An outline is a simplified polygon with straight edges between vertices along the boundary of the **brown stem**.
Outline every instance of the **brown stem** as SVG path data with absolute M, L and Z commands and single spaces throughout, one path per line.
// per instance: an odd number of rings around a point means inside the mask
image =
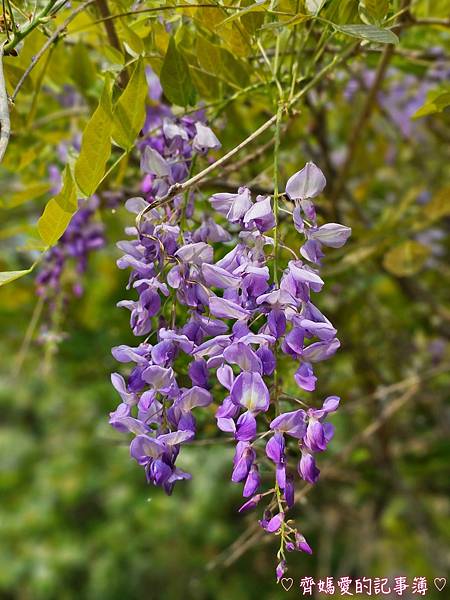
M 362 132 L 376 105 L 377 96 L 383 82 L 386 71 L 390 61 L 394 54 L 395 48 L 393 44 L 388 44 L 384 50 L 377 68 L 374 81 L 369 91 L 364 105 L 350 133 L 347 145 L 347 152 L 340 172 L 338 175 L 330 195 L 331 202 L 335 204 L 345 187 L 358 147 Z M 408 21 L 409 17 L 409 7 L 412 0 L 404 0 L 402 7 L 403 12 L 399 18 L 399 22 L 393 30 L 398 34 Z
M 347 146 L 347 152 L 342 167 L 331 192 L 330 197 L 333 206 L 337 202 L 343 191 L 354 159 L 357 151 L 362 132 L 366 123 L 369 119 L 376 104 L 377 95 L 382 83 L 389 63 L 393 54 L 393 45 L 388 45 L 385 49 L 378 65 L 375 78 L 367 96 L 366 101 L 349 135 Z
M 123 55 L 122 45 L 118 36 L 108 5 L 107 0 L 97 0 L 97 4 L 100 12 L 110 45 L 116 49 Z M 125 87 L 129 79 L 128 72 L 124 69 L 120 74 L 119 79 L 119 83 L 121 87 Z

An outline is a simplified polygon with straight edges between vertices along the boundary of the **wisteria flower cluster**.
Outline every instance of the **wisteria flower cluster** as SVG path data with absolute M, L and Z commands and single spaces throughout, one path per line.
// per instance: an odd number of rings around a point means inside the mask
M 298 449 L 298 474 L 306 482 L 315 483 L 319 475 L 314 454 L 325 450 L 333 435 L 333 427 L 326 418 L 338 408 L 339 397 L 327 397 L 321 407 L 280 412 L 281 391 L 276 379 L 277 365 L 288 358 L 298 363 L 295 379 L 300 390 L 311 392 L 316 388 L 315 363 L 328 359 L 340 347 L 335 328 L 312 302 L 312 295 L 321 291 L 324 282 L 318 274 L 324 246 L 339 248 L 345 243 L 352 231 L 347 227 L 333 223 L 318 226 L 313 200 L 323 191 L 326 181 L 320 169 L 312 163 L 288 179 L 285 196 L 294 203 L 293 225 L 304 238 L 299 255 L 289 261 L 280 276 L 269 268 L 276 244 L 270 233 L 276 223 L 271 196 L 259 196 L 254 200 L 249 189 L 242 186 L 236 193 L 218 193 L 209 198 L 213 209 L 225 218 L 237 242 L 221 259 L 215 261 L 213 243 L 229 243 L 234 237 L 214 220 L 206 220 L 196 228 L 182 231 L 180 227 L 180 198 L 170 207 L 149 209 L 149 199 L 133 198 L 126 202 L 127 209 L 139 215 L 139 227 L 126 230 L 136 238 L 117 244 L 124 254 L 118 261 L 119 268 L 131 268 L 129 285 L 138 292 L 138 300 L 123 300 L 118 305 L 131 311 L 131 329 L 136 336 L 148 336 L 136 347 L 120 346 L 113 349 L 113 355 L 120 363 L 134 363 L 127 381 L 118 373 L 112 374 L 112 382 L 122 401 L 110 417 L 110 423 L 120 431 L 133 433 L 130 454 L 144 468 L 148 481 L 171 493 L 176 481 L 191 477 L 175 465 L 181 446 L 196 436 L 196 409 L 210 406 L 219 397 L 224 398 L 216 411 L 217 427 L 235 438 L 236 447 L 231 480 L 243 483 L 243 495 L 247 499 L 239 511 L 255 507 L 264 497 L 271 496 L 260 524 L 268 532 L 281 535 L 277 578 L 285 572 L 285 551 L 298 550 L 312 552 L 303 535 L 292 526 L 286 512 L 294 505 L 294 471 L 288 463 L 288 449 L 293 443 Z M 154 198 L 168 188 L 174 179 L 163 157 L 156 149 L 152 149 L 151 162 L 143 162 L 153 177 Z M 275 481 L 268 491 L 262 491 L 259 453 L 261 440 L 269 435 L 264 452 L 274 466 Z M 270 413 L 274 415 L 267 430 L 265 424 Z M 216 391 L 214 379 L 224 392 Z M 176 306 L 182 307 L 182 317 L 177 313 Z M 208 132 L 206 140 L 216 139 Z M 173 144 L 171 136 L 165 143 Z

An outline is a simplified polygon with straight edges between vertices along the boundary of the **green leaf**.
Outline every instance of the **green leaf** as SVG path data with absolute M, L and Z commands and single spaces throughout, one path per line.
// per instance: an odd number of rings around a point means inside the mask
M 64 174 L 64 182 L 63 187 L 60 193 L 49 201 L 46 206 L 42 215 L 38 221 L 37 227 L 40 236 L 47 246 L 53 246 L 63 234 L 77 208 L 76 189 L 69 168 L 66 166 Z
M 42 215 L 38 221 L 38 231 L 43 241 L 49 246 L 54 245 L 63 234 L 69 223 L 72 217 L 73 212 L 68 212 L 61 208 L 55 199 L 51 199 L 47 204 Z
M 450 105 L 450 90 L 443 90 L 441 88 L 437 90 L 434 90 L 428 94 L 427 99 L 422 107 L 417 110 L 414 114 L 412 118 L 417 119 L 425 116 L 442 112 Z
M 64 210 L 68 212 L 75 212 L 78 207 L 76 188 L 70 169 L 67 164 L 62 175 L 63 184 L 62 188 L 58 195 L 54 198 L 58 205 Z
M 423 207 L 423 216 L 421 220 L 421 225 L 425 219 L 428 223 L 450 216 L 450 186 L 447 186 L 437 191 L 433 196 L 430 202 L 426 203 Z
M 383 259 L 383 266 L 391 273 L 400 277 L 411 276 L 418 272 L 424 265 L 430 254 L 430 249 L 426 246 L 414 240 L 408 240 L 395 247 L 386 253 Z
M 325 3 L 325 0 L 306 0 L 305 2 L 306 10 L 307 8 L 309 14 L 316 15 L 318 14 Z
M 379 25 L 383 22 L 388 12 L 389 8 L 389 0 L 360 0 L 359 5 L 359 12 L 362 20 L 368 24 L 372 24 Z
M 0 286 L 2 286 L 24 276 L 25 275 L 30 273 L 34 269 L 34 264 L 28 269 L 16 271 L 10 271 L 0 272 Z
M 244 62 L 236 58 L 232 53 L 225 49 L 221 49 L 222 51 L 223 75 L 238 86 L 242 88 L 247 87 L 249 80 L 249 73 L 245 66 Z
M 206 71 L 211 74 L 222 75 L 223 71 L 222 48 L 217 45 L 211 43 L 202 36 L 198 36 L 196 43 L 196 52 L 199 65 Z
M 140 58 L 132 75 L 125 89 L 118 100 L 114 110 L 112 136 L 114 141 L 121 147 L 128 151 L 132 148 L 137 137 L 144 124 L 146 113 L 146 100 L 148 89 L 145 72 L 144 61 Z
M 106 81 L 99 104 L 85 128 L 83 134 L 80 154 L 75 165 L 75 179 L 78 186 L 81 191 L 86 197 L 92 195 L 96 190 L 105 172 L 106 164 L 111 152 L 111 142 L 110 142 L 113 120 L 112 116 L 111 95 L 109 81 Z
M 254 35 L 262 26 L 265 20 L 266 12 L 252 11 L 242 16 L 241 21 L 242 24 L 245 29 L 250 35 Z M 241 0 L 240 6 L 245 7 L 250 6 L 254 6 L 252 0 Z
M 121 29 L 121 38 L 125 44 L 128 51 L 131 55 L 138 56 L 142 54 L 145 49 L 143 40 L 140 37 L 134 30 L 127 25 L 123 19 L 122 19 L 120 23 Z
M 92 87 L 97 80 L 97 75 L 96 70 L 91 60 L 91 55 L 85 44 L 79 42 L 73 49 L 71 59 L 71 75 L 72 79 L 79 89 L 84 93 Z
M 220 82 L 216 76 L 203 71 L 200 69 L 193 67 L 191 69 L 191 75 L 195 86 L 202 98 L 211 99 L 221 98 L 220 86 Z
M 219 25 L 220 26 L 238 19 L 243 16 L 251 12 L 264 12 L 268 9 L 264 6 L 267 2 L 267 0 L 262 0 L 262 1 L 252 4 L 241 10 L 236 12 L 232 15 L 223 20 Z
M 179 106 L 187 107 L 189 104 L 193 105 L 195 101 L 195 89 L 192 83 L 188 63 L 182 54 L 178 49 L 175 40 L 171 37 L 161 70 L 160 77 L 160 81 L 165 95 L 170 102 Z
M 377 27 L 373 25 L 357 24 L 339 25 L 333 24 L 334 28 L 338 31 L 350 36 L 371 41 L 373 42 L 385 44 L 398 44 L 400 39 L 390 30 Z

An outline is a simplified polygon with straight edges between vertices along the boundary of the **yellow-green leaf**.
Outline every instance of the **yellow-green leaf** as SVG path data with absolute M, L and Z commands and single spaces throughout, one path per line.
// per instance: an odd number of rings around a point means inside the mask
M 124 42 L 129 53 L 137 56 L 142 54 L 145 50 L 143 41 L 137 33 L 125 23 L 125 22 L 122 18 L 121 23 L 121 38 Z
M 397 276 L 403 277 L 413 275 L 419 271 L 424 265 L 430 254 L 430 249 L 426 246 L 414 240 L 408 240 L 393 248 L 386 253 L 383 259 L 383 265 L 389 272 Z
M 439 88 L 432 91 L 428 93 L 426 103 L 425 101 L 424 105 L 415 112 L 412 118 L 417 119 L 429 115 L 437 113 L 442 112 L 450 105 L 450 88 L 448 89 Z
M 62 177 L 63 185 L 61 190 L 54 199 L 61 208 L 65 211 L 74 213 L 77 210 L 78 206 L 76 191 L 76 187 L 74 182 L 72 176 L 69 166 L 67 165 L 64 170 Z
M 251 12 L 265 12 L 268 8 L 264 6 L 267 2 L 267 0 L 262 0 L 244 8 L 241 10 L 236 12 L 222 21 L 219 25 L 223 25 L 229 22 L 234 21 Z
M 63 234 L 69 223 L 73 214 L 77 209 L 77 203 L 76 190 L 69 167 L 66 166 L 63 177 L 63 186 L 61 192 L 49 201 L 46 206 L 42 215 L 38 221 L 38 231 L 41 238 L 47 246 L 54 245 Z
M 428 220 L 429 223 L 450 215 L 450 185 L 439 190 L 433 197 L 430 202 L 424 205 L 423 210 L 423 218 Z
M 53 197 L 47 204 L 42 215 L 38 221 L 38 231 L 43 241 L 49 246 L 54 245 L 63 234 L 69 223 L 74 213 L 65 211 L 57 202 Z
M 383 21 L 388 13 L 389 7 L 389 0 L 359 0 L 359 13 L 362 19 L 365 23 L 370 24 L 380 25 Z
M 148 89 L 143 60 L 140 58 L 132 75 L 125 89 L 118 100 L 114 110 L 113 126 L 112 135 L 113 139 L 118 145 L 126 150 L 130 150 L 133 146 L 137 136 L 142 128 L 146 115 L 146 100 Z
M 106 164 L 111 152 L 111 144 L 112 118 L 111 95 L 109 81 L 106 81 L 104 88 L 99 104 L 85 128 L 83 134 L 80 154 L 75 165 L 75 179 L 78 186 L 82 193 L 86 196 L 91 196 L 96 190 L 105 172 Z
M 165 95 L 170 102 L 179 106 L 185 107 L 190 104 L 193 105 L 195 101 L 195 90 L 190 75 L 189 66 L 183 55 L 179 50 L 173 37 L 171 37 L 160 73 L 160 81 Z
M 97 79 L 97 74 L 94 66 L 91 60 L 91 55 L 85 44 L 79 42 L 74 47 L 72 52 L 70 69 L 71 67 L 71 75 L 72 79 L 79 89 L 85 93 L 88 90 L 94 85 Z
M 222 49 L 218 46 L 210 42 L 202 36 L 198 36 L 196 43 L 196 50 L 198 63 L 204 70 L 211 74 L 223 74 L 222 53 Z
M 34 265 L 28 269 L 16 271 L 12 271 L 0 272 L 0 287 L 15 280 L 29 273 L 34 269 Z

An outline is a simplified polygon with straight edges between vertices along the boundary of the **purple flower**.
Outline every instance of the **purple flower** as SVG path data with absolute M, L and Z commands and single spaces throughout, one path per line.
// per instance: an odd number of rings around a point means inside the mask
M 260 486 L 261 482 L 259 472 L 257 465 L 253 464 L 251 467 L 244 486 L 243 491 L 243 496 L 248 497 L 253 496 Z
M 308 233 L 308 238 L 317 241 L 326 246 L 334 248 L 339 248 L 344 245 L 351 234 L 351 228 L 335 223 L 328 223 L 317 228 L 310 229 Z
M 245 214 L 243 218 L 243 223 L 248 226 L 256 226 L 262 233 L 271 229 L 275 226 L 275 217 L 272 210 L 270 197 L 258 196 L 255 203 L 251 207 Z
M 227 193 L 220 193 L 213 195 L 210 199 L 211 204 L 216 211 L 222 214 L 232 223 L 238 223 L 252 206 L 250 190 L 244 187 L 239 189 L 237 194 Z
M 277 566 L 276 571 L 277 582 L 279 582 L 287 571 L 287 567 L 286 562 L 285 560 L 281 560 Z
M 236 432 L 235 436 L 237 440 L 242 441 L 249 441 L 253 440 L 256 436 L 257 426 L 256 420 L 253 414 L 249 410 L 240 415 L 236 423 Z
M 269 391 L 260 374 L 256 372 L 241 372 L 235 380 L 231 389 L 231 398 L 234 403 L 242 406 L 250 411 L 257 412 L 263 412 L 268 411 L 270 399 Z
M 231 479 L 234 482 L 239 482 L 247 478 L 251 467 L 256 457 L 254 449 L 250 446 L 248 442 L 239 441 L 237 445 L 234 460 L 234 467 Z
M 305 552 L 311 555 L 313 552 L 311 548 L 303 535 L 297 532 L 295 536 L 296 544 L 297 549 L 301 551 Z
M 291 176 L 286 185 L 286 193 L 291 200 L 301 200 L 314 198 L 322 192 L 326 185 L 326 180 L 321 170 L 312 162 L 308 162 L 302 170 Z
M 304 410 L 300 409 L 295 411 L 284 413 L 275 418 L 270 424 L 270 428 L 278 433 L 285 433 L 291 436 L 299 439 L 303 438 L 307 430 L 306 419 L 306 414 Z
M 174 195 L 164 206 L 150 210 L 148 203 L 188 176 L 193 154 L 218 147 L 217 138 L 200 119 L 155 114 L 158 130 L 155 136 L 146 131 L 140 143 L 143 168 L 147 173 L 145 197 L 128 200 L 127 209 L 139 215 L 138 226 L 128 230 L 135 239 L 118 244 L 124 254 L 118 262 L 119 268 L 131 268 L 129 286 L 139 297 L 118 303 L 131 311 L 130 322 L 134 334 L 149 337 L 137 347 L 119 346 L 112 351 L 118 361 L 132 366 L 127 381 L 117 373 L 113 382 L 122 400 L 109 420 L 117 430 L 132 433 L 131 454 L 144 468 L 148 481 L 170 493 L 176 481 L 190 477 L 174 465 L 183 445 L 197 434 L 197 412 L 214 413 L 218 429 L 237 441 L 230 480 L 243 483 L 242 495 L 248 499 L 239 510 L 252 509 L 267 495 L 269 503 L 259 524 L 269 533 L 283 532 L 281 552 L 297 550 L 311 552 L 308 544 L 285 516 L 295 503 L 295 482 L 290 460 L 296 455 L 299 477 L 313 484 L 319 477 L 314 454 L 325 450 L 335 431 L 326 418 L 338 408 L 339 398 L 330 395 L 320 408 L 287 410 L 289 395 L 281 393 L 279 373 L 271 379 L 281 361 L 296 362 L 295 380 L 302 390 L 313 391 L 318 383 L 311 364 L 330 358 L 339 347 L 336 329 L 311 301 L 312 293 L 320 293 L 324 285 L 319 269 L 323 246 L 341 247 L 349 236 L 350 229 L 337 224 L 318 225 L 313 199 L 323 191 L 326 181 L 320 169 L 311 163 L 288 180 L 285 192 L 294 203 L 293 224 L 304 240 L 300 253 L 309 263 L 296 259 L 288 262 L 278 255 L 279 267 L 275 275 L 272 261 L 276 248 L 276 234 L 269 231 L 276 225 L 271 196 L 253 198 L 249 189 L 241 186 L 236 193 L 217 193 L 210 198 L 211 207 L 229 222 L 224 227 L 201 214 L 201 206 L 195 207 L 196 193 Z M 271 464 L 274 478 L 267 492 L 260 472 L 263 462 Z M 271 433 L 264 450 L 270 462 L 264 459 L 260 442 L 267 435 L 268 426 Z M 283 558 L 277 567 L 277 578 L 287 569 Z M 234 243 L 226 252 L 211 244 Z M 275 516 L 271 507 L 279 506 Z
M 209 307 L 211 314 L 215 316 L 220 318 L 231 319 L 246 319 L 250 315 L 249 311 L 243 308 L 233 301 L 222 298 L 216 296 L 212 296 L 209 301 Z
M 261 495 L 257 494 L 244 503 L 239 509 L 239 512 L 243 512 L 254 508 L 258 505 L 261 499 Z
M 204 153 L 211 149 L 217 149 L 221 147 L 220 142 L 211 129 L 200 122 L 196 122 L 195 125 L 196 130 L 196 134 L 193 140 L 193 148 L 194 150 L 203 154 Z
M 306 391 L 314 391 L 316 386 L 317 379 L 314 374 L 313 370 L 310 364 L 306 362 L 302 362 L 296 372 L 294 376 L 296 381 L 300 388 L 304 389 Z
M 284 520 L 284 513 L 281 512 L 271 518 L 267 523 L 263 523 L 262 525 L 265 530 L 270 533 L 274 533 L 278 531 L 281 527 L 282 524 Z
M 315 459 L 310 453 L 306 452 L 302 452 L 302 455 L 298 464 L 298 471 L 301 477 L 306 481 L 312 484 L 316 482 L 320 474 L 320 470 L 316 466 Z

